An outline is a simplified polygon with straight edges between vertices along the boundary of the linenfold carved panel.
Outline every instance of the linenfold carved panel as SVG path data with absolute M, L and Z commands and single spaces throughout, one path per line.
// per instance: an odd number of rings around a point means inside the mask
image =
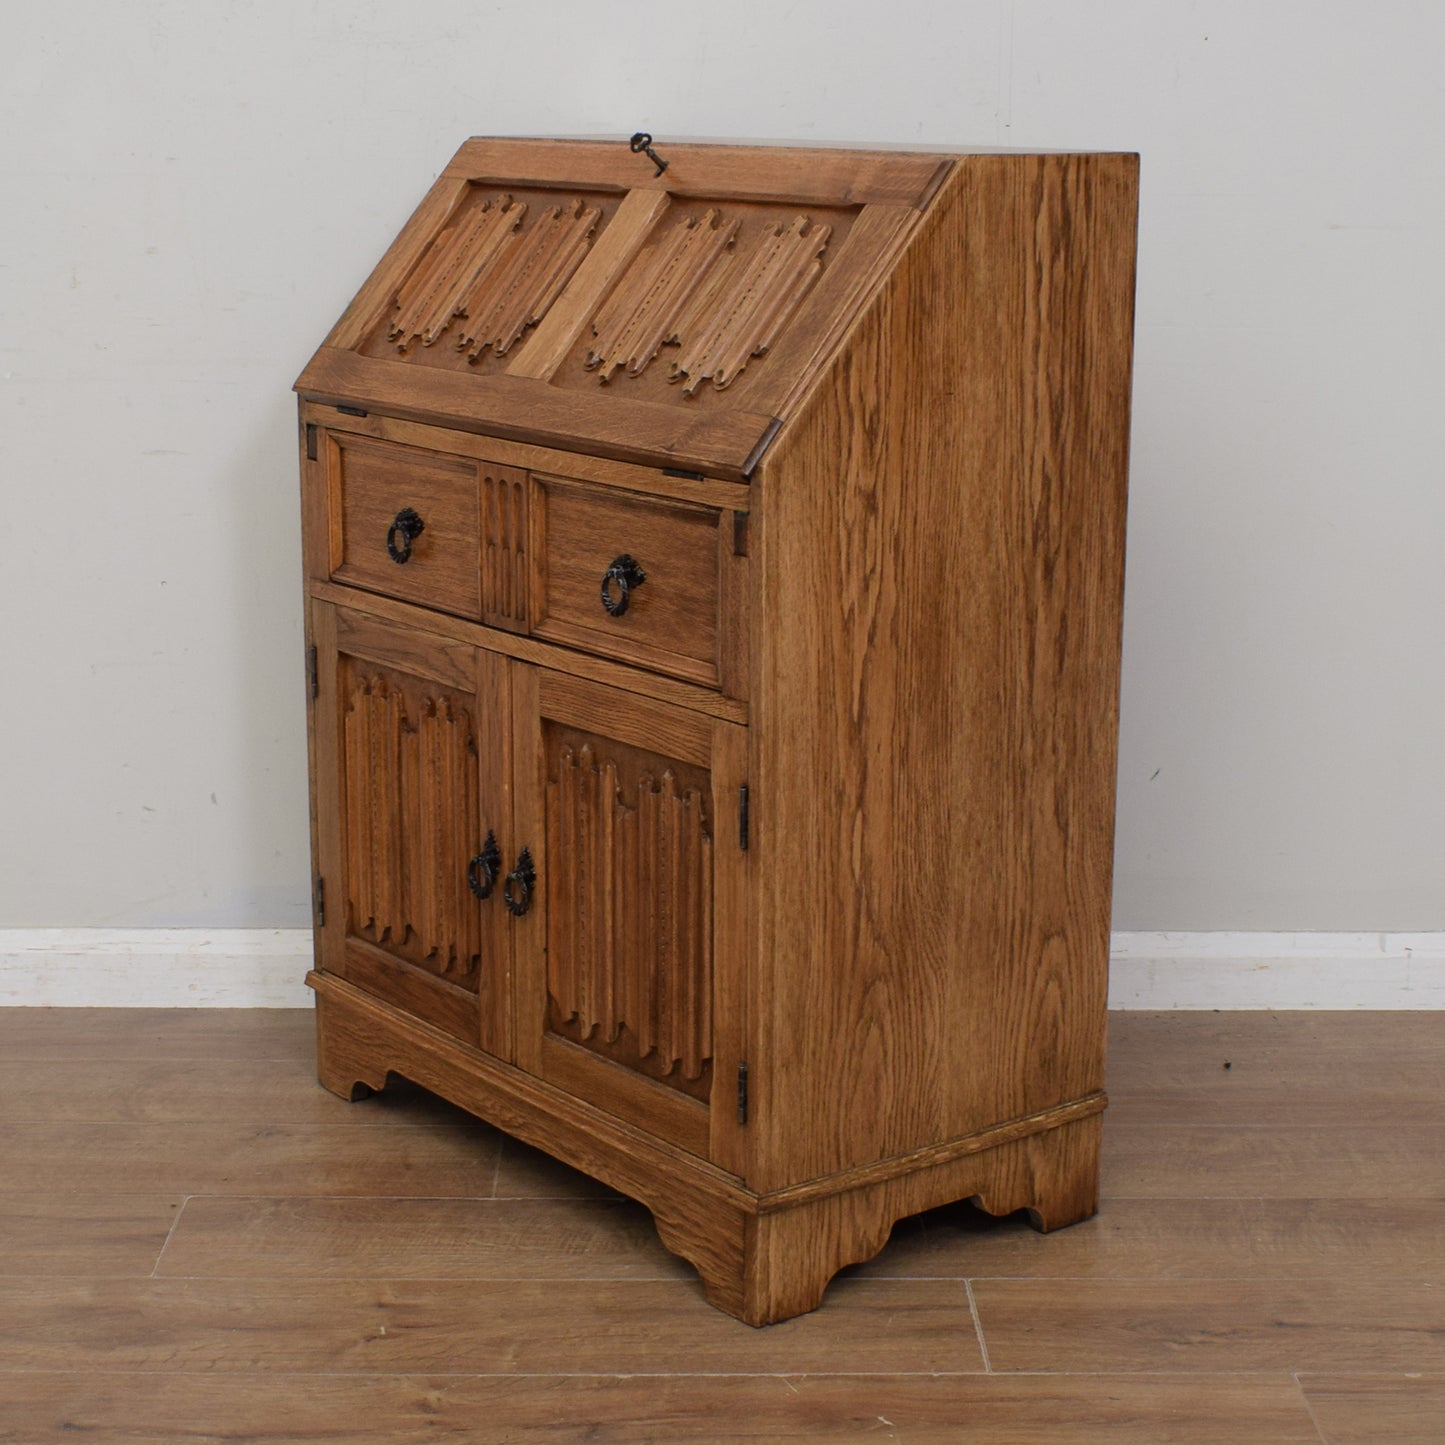
M 711 1074 L 712 1030 L 712 843 L 701 789 L 681 783 L 672 769 L 640 774 L 631 789 L 613 759 L 599 757 L 591 744 L 563 744 L 553 755 L 547 792 L 549 1025 L 556 1033 L 696 1096 L 706 1098 Z
M 464 213 L 438 235 L 399 290 L 393 305 L 388 337 L 403 354 L 416 343 L 429 348 L 449 332 L 453 346 L 474 361 L 489 349 L 504 356 L 528 328 L 538 323 L 557 298 L 587 252 L 602 212 L 579 199 L 541 209 L 530 225 L 524 225 L 530 206 L 510 195 L 488 197 Z
M 344 675 L 343 774 L 345 780 L 347 931 L 467 988 L 476 990 L 480 950 L 478 905 L 467 889 L 465 869 L 475 845 L 478 760 L 470 710 L 438 689 L 379 670 L 350 667 Z
M 820 271 L 832 227 L 800 214 L 791 223 L 762 226 L 750 240 L 740 242 L 741 219 L 728 220 L 715 208 L 679 218 L 597 312 L 585 365 L 607 383 L 619 370 L 639 376 L 667 345 L 679 348 L 669 367 L 669 381 L 683 383 L 684 394 L 690 396 L 708 379 L 721 391 L 733 382 L 751 358 L 765 354 Z

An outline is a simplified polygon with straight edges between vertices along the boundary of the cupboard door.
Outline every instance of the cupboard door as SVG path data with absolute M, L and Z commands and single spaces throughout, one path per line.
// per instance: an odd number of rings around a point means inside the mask
M 517 918 L 517 1055 L 522 1066 L 571 1093 L 738 1173 L 742 1170 L 737 1081 L 744 1035 L 745 894 L 738 816 L 747 731 L 733 724 L 520 663 L 513 676 L 517 843 L 527 848 L 535 875 L 528 914 Z
M 509 717 L 505 662 L 491 653 L 352 610 L 313 603 L 313 637 L 317 650 L 317 801 L 319 871 L 324 894 L 320 965 L 472 1044 L 504 1058 L 511 1057 L 511 940 L 501 896 L 501 847 L 511 831 Z

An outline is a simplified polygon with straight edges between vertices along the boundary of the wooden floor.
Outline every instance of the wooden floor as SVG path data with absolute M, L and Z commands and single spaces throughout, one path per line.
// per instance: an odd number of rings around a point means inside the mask
M 412 1088 L 347 1106 L 314 1085 L 310 1015 L 302 1012 L 0 1010 L 0 1441 L 551 1442 L 1009 1442 L 1445 1442 L 1445 1014 L 1124 1014 L 1113 1019 L 1102 1214 L 1050 1237 L 955 1206 L 904 1222 L 878 1259 L 839 1278 L 816 1314 L 757 1332 L 708 1308 L 689 1268 L 660 1248 L 646 1211 Z

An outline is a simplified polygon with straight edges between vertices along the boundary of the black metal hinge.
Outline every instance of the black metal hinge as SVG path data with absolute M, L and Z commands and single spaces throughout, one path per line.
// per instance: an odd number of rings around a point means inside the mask
M 316 645 L 308 647 L 307 658 L 307 672 L 310 694 L 313 699 L 319 696 L 319 678 L 318 651 Z
M 739 846 L 742 851 L 748 851 L 749 847 L 750 819 L 750 810 L 749 789 L 748 785 L 742 785 L 739 790 Z
M 306 423 L 305 430 L 306 456 L 308 460 L 318 460 L 318 430 L 316 424 Z
M 325 919 L 324 878 L 317 876 L 315 880 L 315 918 L 317 927 L 324 927 Z
M 733 555 L 746 557 L 748 554 L 748 529 L 749 513 L 745 511 L 733 510 Z
M 748 1066 L 746 1062 L 740 1062 L 738 1066 L 737 1083 L 737 1096 L 738 1122 L 745 1125 L 748 1121 L 749 1103 Z

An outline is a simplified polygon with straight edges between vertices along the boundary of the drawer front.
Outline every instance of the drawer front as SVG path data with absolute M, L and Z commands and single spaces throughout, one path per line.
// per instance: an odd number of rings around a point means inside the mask
M 532 511 L 534 570 L 532 635 L 714 686 L 720 683 L 722 537 L 719 510 L 564 479 L 534 476 Z
M 329 437 L 328 474 L 332 524 L 331 576 L 334 580 L 473 619 L 481 618 L 479 464 L 473 459 L 432 452 L 365 437 L 333 432 Z

